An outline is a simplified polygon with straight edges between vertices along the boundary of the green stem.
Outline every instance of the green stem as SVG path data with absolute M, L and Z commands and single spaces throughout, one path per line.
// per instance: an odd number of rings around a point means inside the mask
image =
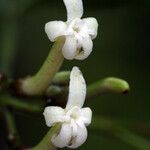
M 113 77 L 107 77 L 109 78 L 105 78 L 92 84 L 88 86 L 87 91 L 87 96 L 88 100 L 90 98 L 92 98 L 99 95 L 107 92 L 122 93 L 126 93 L 128 92 L 130 88 L 129 89 L 129 84 L 124 80 Z
M 54 78 L 53 77 L 52 83 L 58 85 L 67 85 L 69 83 L 70 77 L 70 71 L 64 71 L 57 73 Z
M 91 127 L 91 128 L 103 131 L 110 133 L 121 140 L 130 145 L 138 149 L 139 150 L 149 150 L 150 148 L 150 141 L 147 140 L 138 135 L 137 135 L 126 129 L 122 126 L 117 123 L 119 122 L 114 122 L 113 120 L 104 118 L 97 117 L 96 116 L 93 120 Z
M 45 96 L 53 96 L 51 97 L 57 96 L 63 94 L 63 93 L 66 89 L 66 85 L 68 85 L 70 78 L 70 71 L 61 71 L 63 72 L 58 72 L 54 77 L 52 81 L 52 84 L 54 85 L 50 85 L 47 89 L 45 94 L 47 95 Z
M 46 91 L 45 95 L 50 97 L 54 97 L 65 93 L 63 93 L 65 89 L 66 88 L 58 86 L 54 85 L 51 85 Z
M 0 105 L 5 106 L 9 106 L 22 111 L 33 112 L 42 112 L 44 106 L 40 105 L 27 102 L 22 101 L 15 98 L 11 97 L 7 95 L 2 95 L 4 96 L 0 96 Z
M 55 134 L 57 134 L 57 131 L 58 133 L 61 125 L 60 124 L 56 124 L 56 125 L 52 127 L 44 137 L 39 144 L 34 147 L 28 150 L 53 150 L 56 148 L 52 145 L 51 140 L 52 136 Z
M 9 136 L 10 138 L 15 135 L 17 134 L 17 130 L 16 130 L 14 118 L 11 113 L 8 109 L 5 109 L 4 114 L 5 114 L 5 118 L 8 130 Z
M 22 149 L 23 147 L 20 140 L 17 129 L 16 128 L 14 117 L 10 111 L 6 108 L 4 108 L 4 114 L 6 122 L 7 129 L 8 131 L 8 140 L 12 149 Z
M 1 35 L 2 35 L 0 38 L 1 38 L 1 42 L 0 55 L 0 67 L 1 71 L 2 71 L 8 75 L 11 76 L 13 70 L 11 69 L 13 69 L 14 59 L 16 52 L 16 44 L 17 38 L 16 40 L 17 36 L 16 37 L 17 29 L 17 20 L 14 18 L 8 18 L 8 20 L 4 20 L 3 22 L 1 31 L 2 31 Z
M 24 79 L 22 83 L 22 89 L 21 87 L 22 92 L 28 95 L 40 95 L 44 93 L 49 86 L 52 81 L 53 78 L 59 69 L 63 62 L 64 58 L 62 54 L 61 50 L 64 44 L 65 40 L 64 36 L 57 39 L 57 40 L 53 46 L 47 58 L 44 63 L 40 69 L 34 76 Z

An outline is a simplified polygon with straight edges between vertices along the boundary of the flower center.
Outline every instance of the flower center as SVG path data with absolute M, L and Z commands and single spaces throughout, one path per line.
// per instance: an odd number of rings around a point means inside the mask
M 80 28 L 78 27 L 73 27 L 73 30 L 77 33 L 81 32 L 80 31 Z
M 76 34 L 80 33 L 83 27 L 84 27 L 84 23 L 81 19 L 77 18 L 76 18 L 70 22 L 68 22 L 68 33 L 71 34 Z
M 76 120 L 78 117 L 78 115 L 74 112 L 69 116 L 73 119 Z
M 68 122 L 70 122 L 73 118 L 73 120 L 77 120 L 79 116 L 79 109 L 81 109 L 77 107 L 73 107 L 72 109 L 66 112 L 67 123 Z

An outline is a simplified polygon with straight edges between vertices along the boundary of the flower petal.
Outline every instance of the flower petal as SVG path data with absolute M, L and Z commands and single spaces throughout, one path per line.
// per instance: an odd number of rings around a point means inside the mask
M 53 144 L 57 147 L 62 148 L 68 145 L 71 139 L 72 133 L 72 126 L 71 128 L 70 124 L 64 123 L 64 125 L 63 123 L 60 131 L 58 135 L 54 135 L 51 140 Z
M 98 25 L 98 23 L 96 19 L 91 17 L 87 18 L 83 19 L 83 20 L 85 23 L 88 29 L 88 34 L 92 37 L 90 38 L 95 39 L 97 35 Z
M 83 14 L 83 5 L 82 0 L 63 0 L 65 4 L 67 11 L 67 21 L 70 21 L 76 18 L 81 18 Z
M 91 37 L 87 36 L 85 37 L 83 37 L 82 42 L 82 46 L 83 50 L 78 54 L 76 55 L 75 59 L 82 60 L 83 60 L 89 56 L 92 51 L 93 47 L 93 43 L 91 39 Z
M 87 137 L 87 130 L 85 126 L 84 125 L 82 126 L 78 126 L 77 124 L 77 128 L 76 133 L 75 131 L 73 136 L 72 134 L 72 142 L 71 140 L 70 145 L 69 145 L 66 147 L 72 148 L 76 148 L 80 146 L 86 141 Z
M 57 37 L 64 35 L 64 33 L 67 27 L 66 23 L 62 21 L 52 21 L 45 24 L 45 31 L 47 35 L 50 40 L 50 41 L 54 42 Z
M 51 107 L 46 107 L 43 114 L 45 118 L 46 124 L 46 125 L 50 127 L 51 126 L 55 123 L 59 122 L 63 122 L 64 121 L 64 117 L 65 113 L 64 109 L 60 107 L 50 106 Z
M 91 109 L 87 107 L 88 108 L 82 108 L 80 111 L 80 118 L 87 127 L 91 122 L 92 117 L 92 113 Z
M 83 105 L 85 100 L 86 92 L 86 84 L 81 72 L 77 67 L 73 67 L 72 71 L 71 72 L 70 79 L 69 92 L 68 101 L 66 107 L 66 109 L 70 109 L 74 106 L 78 106 L 80 109 Z
M 76 39 L 72 36 L 66 36 L 66 40 L 64 45 L 62 49 L 62 52 L 65 58 L 69 60 L 75 59 L 74 58 L 76 54 L 77 47 L 77 43 Z

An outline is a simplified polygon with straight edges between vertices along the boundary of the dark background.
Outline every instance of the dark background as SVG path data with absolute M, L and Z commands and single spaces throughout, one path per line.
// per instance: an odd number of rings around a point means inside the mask
M 61 70 L 70 70 L 75 65 L 80 67 L 88 84 L 107 76 L 114 76 L 122 78 L 129 82 L 131 89 L 130 93 L 128 95 L 106 94 L 100 97 L 94 98 L 91 102 L 86 104 L 86 106 L 90 106 L 93 111 L 93 115 L 98 115 L 104 117 L 108 117 L 125 121 L 145 122 L 150 124 L 150 90 L 149 86 L 150 82 L 149 43 L 149 29 L 150 25 L 149 21 L 150 11 L 150 0 L 84 0 L 84 17 L 93 17 L 97 18 L 99 25 L 98 37 L 94 41 L 94 46 L 92 54 L 85 61 L 69 61 L 65 60 Z M 34 73 L 38 70 L 48 53 L 52 44 L 48 39 L 44 31 L 44 26 L 46 22 L 54 20 L 66 20 L 66 12 L 62 0 L 29 0 L 24 1 L 0 0 L 0 58 L 1 64 L 0 71 L 7 73 L 11 76 L 15 77 L 22 77 Z M 44 123 L 43 115 L 40 116 L 16 113 L 16 118 L 18 130 L 20 131 L 21 137 L 25 144 L 29 146 L 34 145 L 41 139 L 48 129 Z M 89 130 L 89 134 L 88 141 L 78 149 L 82 150 L 101 149 L 108 150 L 137 150 L 133 147 L 112 136 L 108 136 L 100 132 Z M 147 130 L 143 137 L 150 138 L 150 130 Z M 4 57 L 4 47 L 9 47 L 6 57 Z M 14 53 L 10 53 L 13 48 L 17 51 Z M 8 63 L 9 56 L 11 61 Z M 11 32 L 10 36 L 6 36 Z M 4 146 L 0 146 L 5 150 Z M 14 27 L 15 30 L 10 30 Z

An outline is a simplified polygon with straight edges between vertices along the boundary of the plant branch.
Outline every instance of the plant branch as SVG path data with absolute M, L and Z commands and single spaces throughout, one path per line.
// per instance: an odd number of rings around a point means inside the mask
M 101 80 L 97 81 L 94 83 L 88 86 L 87 91 L 87 98 L 89 99 L 104 93 L 110 92 L 117 93 L 126 93 L 130 90 L 129 85 L 126 81 L 118 78 L 112 77 L 109 77 L 105 78 Z
M 29 104 L 29 102 L 25 102 L 21 100 L 19 100 L 15 98 L 11 97 L 8 95 L 3 95 L 1 96 L 0 97 L 0 105 L 3 106 L 9 106 L 11 107 L 22 111 L 33 112 L 37 113 L 38 112 L 42 112 L 43 108 L 44 107 L 42 103 L 40 104 L 34 104 L 30 102 Z
M 19 150 L 23 150 L 23 147 L 20 140 L 16 127 L 14 117 L 9 109 L 5 108 L 4 107 L 3 111 L 5 118 L 7 128 L 8 132 L 7 130 L 8 134 L 8 139 L 9 145 L 12 149 L 16 150 L 17 149 Z
M 39 144 L 34 147 L 29 149 L 30 150 L 53 150 L 56 148 L 52 145 L 51 140 L 51 139 L 53 135 L 58 133 L 60 129 L 61 124 L 60 126 L 60 124 L 57 124 L 51 128 L 40 142 Z
M 64 58 L 62 54 L 61 50 L 64 44 L 65 40 L 65 38 L 60 36 L 54 44 L 47 58 L 44 63 L 40 69 L 34 76 L 26 78 L 20 82 L 21 84 L 20 89 L 21 93 L 25 94 L 26 95 L 42 95 L 46 90 L 49 86 L 52 81 L 52 80 L 59 69 L 63 62 Z

